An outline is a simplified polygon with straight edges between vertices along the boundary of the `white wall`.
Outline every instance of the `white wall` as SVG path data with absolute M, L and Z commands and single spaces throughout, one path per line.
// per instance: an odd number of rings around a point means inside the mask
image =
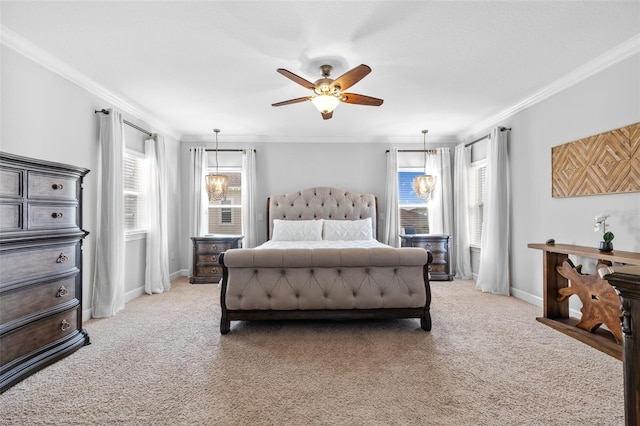
M 316 186 L 335 187 L 361 193 L 369 193 L 377 195 L 379 218 L 378 229 L 382 230 L 384 226 L 386 166 L 386 151 L 392 146 L 396 146 L 400 149 L 422 149 L 422 138 L 418 133 L 415 144 L 365 143 L 280 143 L 252 144 L 256 148 L 257 178 L 257 194 L 258 212 L 263 214 L 263 219 L 259 223 L 259 243 L 266 241 L 266 201 L 268 196 L 296 191 Z M 182 194 L 188 194 L 189 147 L 203 146 L 209 149 L 215 149 L 215 142 L 202 143 L 186 142 L 182 144 Z M 188 200 L 183 198 L 184 237 L 182 243 L 184 264 L 187 265 L 188 250 L 191 244 L 188 233 Z M 219 148 L 247 148 L 247 146 L 225 144 L 221 135 Z M 444 143 L 430 143 L 427 148 L 434 148 L 440 146 L 451 146 Z M 421 153 L 415 153 L 422 163 Z
M 602 235 L 593 231 L 594 216 L 607 211 L 613 213 L 608 223 L 615 234 L 614 249 L 636 252 L 640 251 L 640 193 L 613 194 L 566 198 L 551 198 L 551 148 L 569 142 L 640 121 L 640 55 L 635 55 L 513 116 L 505 125 L 514 129 L 510 132 L 509 148 L 512 182 L 512 258 L 511 265 L 513 294 L 535 303 L 541 304 L 542 290 L 542 252 L 527 248 L 527 243 L 543 243 L 551 237 L 558 243 L 597 247 Z M 589 259 L 573 259 L 585 265 L 585 270 L 595 269 L 594 261 Z
M 1 54 L 0 150 L 14 154 L 84 167 L 91 170 L 84 182 L 83 228 L 90 232 L 83 244 L 84 267 L 83 274 L 83 306 L 85 319 L 89 316 L 91 305 L 91 282 L 93 274 L 95 238 L 98 136 L 98 119 L 93 110 L 112 107 L 108 102 L 19 54 L 2 44 Z M 170 138 L 165 138 L 170 175 L 168 180 L 171 184 L 169 191 L 170 216 L 177 219 L 169 223 L 169 247 L 177 247 L 180 219 L 178 181 L 178 158 L 179 142 Z M 128 244 L 127 253 L 129 259 L 143 259 L 127 264 L 128 273 L 135 281 L 127 284 L 127 290 L 133 295 L 140 293 L 139 285 L 140 275 L 144 276 L 144 241 L 134 241 Z M 170 272 L 179 270 L 179 255 L 169 248 L 174 257 L 170 264 Z M 127 120 L 151 131 L 156 130 L 136 118 L 125 115 Z

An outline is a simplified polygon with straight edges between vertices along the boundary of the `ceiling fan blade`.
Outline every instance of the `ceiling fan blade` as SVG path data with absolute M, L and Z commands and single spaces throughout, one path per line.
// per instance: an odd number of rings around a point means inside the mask
M 371 68 L 364 64 L 362 64 L 348 71 L 339 77 L 333 82 L 332 86 L 340 86 L 340 90 L 345 90 L 354 85 L 371 72 Z
M 313 97 L 309 96 L 306 96 L 308 97 L 302 97 L 288 100 L 279 102 L 272 104 L 274 107 L 292 104 L 307 101 L 311 99 Z
M 281 68 L 280 67 L 277 71 L 277 72 L 288 78 L 298 84 L 304 87 L 312 90 L 315 89 L 315 85 L 307 80 L 285 69 Z
M 383 104 L 383 100 L 378 98 L 358 94 L 350 93 L 342 93 L 339 98 L 341 102 L 353 104 L 357 104 L 371 106 L 379 106 Z
M 331 111 L 326 113 L 322 112 L 321 113 L 324 120 L 331 119 L 333 114 L 333 111 Z

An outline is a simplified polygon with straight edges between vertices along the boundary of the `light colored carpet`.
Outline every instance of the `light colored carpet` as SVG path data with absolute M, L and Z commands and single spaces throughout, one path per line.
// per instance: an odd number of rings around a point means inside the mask
M 88 321 L 85 325 L 91 337 L 92 344 L 19 383 L 0 396 L 0 423 L 4 425 L 317 425 L 624 425 L 622 363 L 535 321 L 542 309 L 509 297 L 484 294 L 473 289 L 473 281 L 432 282 L 433 331 L 424 333 L 419 327 L 419 320 L 247 323 L 232 322 L 231 334 L 219 335 L 219 291 L 217 285 L 192 285 L 180 278 L 169 293 L 137 298 L 113 318 Z

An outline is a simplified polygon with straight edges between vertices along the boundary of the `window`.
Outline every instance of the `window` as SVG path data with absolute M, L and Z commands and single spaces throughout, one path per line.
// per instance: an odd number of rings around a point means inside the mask
M 470 246 L 479 248 L 481 244 L 482 231 L 483 227 L 483 211 L 485 199 L 486 175 L 486 161 L 479 161 L 472 164 L 469 177 L 469 204 L 470 212 L 469 216 L 470 230 L 469 238 Z
M 209 201 L 209 219 L 208 234 L 223 234 L 238 235 L 242 234 L 242 172 L 241 168 L 225 168 L 219 167 L 219 173 L 228 176 L 228 191 L 226 199 L 214 201 Z M 215 168 L 210 168 L 208 173 L 215 173 Z
M 399 190 L 399 217 L 401 230 L 404 228 L 414 228 L 416 234 L 429 234 L 428 205 L 426 201 L 418 199 L 413 189 L 413 178 L 424 174 L 423 170 L 417 171 L 414 169 L 402 169 L 398 172 Z
M 129 150 L 125 150 L 123 165 L 124 203 L 124 226 L 126 234 L 130 234 L 146 232 L 147 220 L 146 221 L 145 189 L 147 172 L 146 167 L 146 162 L 142 154 Z

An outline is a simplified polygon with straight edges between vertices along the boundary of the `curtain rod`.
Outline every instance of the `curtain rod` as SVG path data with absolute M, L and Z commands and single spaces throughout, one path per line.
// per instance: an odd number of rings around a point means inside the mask
M 426 150 L 398 150 L 398 152 L 425 152 L 431 154 L 436 154 L 438 150 L 434 149 L 428 149 Z M 387 149 L 385 152 L 388 153 L 391 151 Z
M 132 127 L 141 132 L 146 134 L 150 137 L 154 136 L 153 135 L 152 133 L 128 121 L 123 119 L 123 122 L 131 127 Z M 106 115 L 109 115 L 109 111 L 105 109 L 101 109 L 103 110 L 95 110 L 94 113 L 102 113 Z
M 216 152 L 214 151 L 223 152 L 246 152 L 246 149 L 205 149 L 206 152 Z M 254 148 L 253 152 L 257 152 Z
M 490 134 L 487 134 L 473 141 L 466 144 L 465 143 L 465 147 L 468 147 L 472 145 L 490 137 Z M 498 129 L 501 131 L 511 131 L 511 128 L 501 127 Z

